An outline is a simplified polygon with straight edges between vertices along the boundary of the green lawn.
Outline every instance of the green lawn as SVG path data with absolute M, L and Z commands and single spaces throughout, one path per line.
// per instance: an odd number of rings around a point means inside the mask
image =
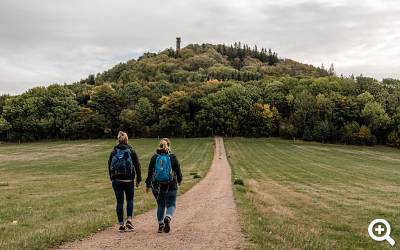
M 400 244 L 400 150 L 381 146 L 371 147 L 332 145 L 275 139 L 252 139 L 237 138 L 225 140 L 229 159 L 233 169 L 234 178 L 242 178 L 245 186 L 235 185 L 234 192 L 241 216 L 241 224 L 246 236 L 242 246 L 247 249 L 392 249 L 387 242 L 376 242 L 369 238 L 367 230 L 370 221 L 376 218 L 386 218 L 392 225 L 392 237 Z
M 42 249 L 59 244 L 64 241 L 81 238 L 91 233 L 108 227 L 116 223 L 115 204 L 114 194 L 108 176 L 107 163 L 108 157 L 116 140 L 87 140 L 83 141 L 30 143 L 18 145 L 0 145 L 0 249 Z M 209 138 L 203 139 L 172 139 L 172 149 L 177 155 L 183 169 L 184 179 L 181 191 L 187 190 L 200 179 L 192 178 L 196 173 L 203 177 L 211 163 L 213 152 L 213 141 Z M 138 139 L 130 141 L 138 153 L 142 166 L 143 177 L 146 178 L 149 160 L 158 144 L 158 139 Z M 150 194 L 144 195 L 144 184 L 140 188 L 135 190 L 135 214 L 141 213 L 155 206 L 153 198 Z

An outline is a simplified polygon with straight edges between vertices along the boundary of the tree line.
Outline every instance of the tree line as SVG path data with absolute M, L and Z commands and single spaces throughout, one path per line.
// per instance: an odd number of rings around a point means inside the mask
M 237 43 L 231 46 L 205 44 L 199 45 L 193 44 L 182 49 L 178 55 L 171 48 L 157 53 L 146 53 L 138 59 L 119 64 L 108 70 L 75 83 L 33 88 L 20 95 L 14 96 L 4 95 L 0 97 L 0 139 L 11 141 L 28 141 L 44 139 L 72 139 L 113 137 L 118 129 L 126 130 L 131 136 L 148 137 L 158 136 L 191 137 L 210 136 L 214 134 L 223 133 L 229 136 L 279 136 L 285 138 L 298 138 L 323 142 L 370 145 L 381 144 L 400 146 L 400 81 L 393 79 L 378 80 L 367 77 L 351 77 L 336 76 L 332 65 L 328 71 L 323 68 L 299 63 L 289 59 L 279 59 L 276 53 L 270 50 L 253 48 Z

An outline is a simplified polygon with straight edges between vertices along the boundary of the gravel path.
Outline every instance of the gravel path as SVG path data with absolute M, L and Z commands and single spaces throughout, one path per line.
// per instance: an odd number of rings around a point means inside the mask
M 118 232 L 116 226 L 96 234 L 86 239 L 65 244 L 59 249 L 191 249 L 238 249 L 240 244 L 241 237 L 240 228 L 237 219 L 237 214 L 232 192 L 231 181 L 231 170 L 227 160 L 222 137 L 215 137 L 215 148 L 213 161 L 209 171 L 205 178 L 183 195 L 178 198 L 177 203 L 177 208 L 173 219 L 171 223 L 171 232 L 168 234 L 164 233 L 160 234 L 157 231 L 158 227 L 155 216 L 155 210 L 134 217 L 135 231 L 123 233 Z

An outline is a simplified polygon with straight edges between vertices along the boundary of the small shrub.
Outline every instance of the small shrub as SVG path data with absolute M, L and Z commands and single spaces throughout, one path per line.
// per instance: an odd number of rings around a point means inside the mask
M 394 147 L 400 147 L 400 139 L 398 133 L 395 131 L 393 131 L 388 135 L 388 139 L 387 144 Z
M 367 145 L 371 146 L 376 144 L 376 136 L 374 136 L 371 132 L 370 128 L 364 125 L 363 124 L 360 128 L 359 132 L 355 134 L 355 136 L 354 141 L 359 145 Z
M 6 182 L 0 182 L 0 186 L 8 186 L 10 185 Z
M 295 137 L 297 133 L 298 132 L 296 127 L 291 123 L 289 122 L 281 122 L 280 126 L 279 127 L 279 133 L 280 137 L 287 139 L 291 139 Z
M 237 185 L 244 186 L 244 184 L 243 180 L 239 177 L 235 177 L 234 181 L 234 185 Z
M 112 129 L 110 128 L 105 128 L 104 130 L 104 134 L 109 135 L 112 131 Z
M 197 174 L 193 175 L 193 179 L 197 179 L 202 177 L 200 175 L 196 173 Z
M 359 129 L 360 131 L 360 126 L 357 122 L 353 121 L 353 122 L 346 123 L 343 128 L 342 127 L 340 131 L 341 135 L 341 141 L 344 143 L 348 144 L 352 144 L 356 143 L 358 135 Z
M 236 190 L 242 193 L 245 193 L 247 191 L 246 187 L 238 185 L 234 186 L 236 187 Z
M 191 176 L 196 175 L 197 175 L 197 172 L 190 172 L 189 175 L 193 175 Z
M 302 139 L 305 141 L 312 141 L 313 139 L 313 135 L 310 129 L 311 128 L 306 127 L 304 130 Z

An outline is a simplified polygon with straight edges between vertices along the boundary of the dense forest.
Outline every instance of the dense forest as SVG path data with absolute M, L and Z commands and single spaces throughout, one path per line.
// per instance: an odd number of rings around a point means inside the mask
M 158 53 L 145 53 L 141 57 L 119 64 L 108 70 L 75 83 L 33 88 L 20 95 L 14 96 L 4 95 L 0 97 L 0 139 L 8 141 L 29 141 L 43 139 L 72 139 L 114 137 L 117 131 L 121 129 L 136 137 L 170 136 L 177 137 L 199 137 L 222 133 L 229 136 L 276 136 L 324 142 L 371 145 L 378 143 L 400 147 L 400 81 L 393 79 L 378 80 L 364 76 L 350 77 L 337 76 L 332 65 L 329 69 L 304 64 L 288 59 L 279 58 L 276 52 L 236 43 L 232 46 L 204 44 L 189 45 L 180 50 L 167 49 Z

